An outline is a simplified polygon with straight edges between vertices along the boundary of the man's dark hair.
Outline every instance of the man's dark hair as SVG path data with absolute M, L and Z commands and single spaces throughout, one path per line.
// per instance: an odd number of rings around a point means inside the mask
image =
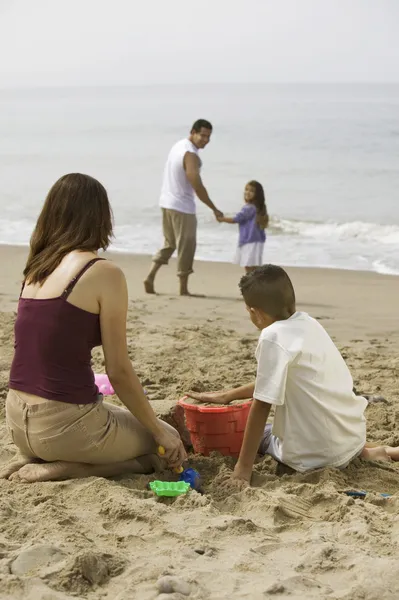
M 268 264 L 257 268 L 241 278 L 239 285 L 242 294 L 246 304 L 251 308 L 257 308 L 277 320 L 283 320 L 289 318 L 295 311 L 295 292 L 291 281 L 284 269 L 276 265 Z
M 212 124 L 208 121 L 203 119 L 199 119 L 193 124 L 192 129 L 191 131 L 194 132 L 198 133 L 200 132 L 202 128 L 207 129 L 212 131 L 213 129 Z

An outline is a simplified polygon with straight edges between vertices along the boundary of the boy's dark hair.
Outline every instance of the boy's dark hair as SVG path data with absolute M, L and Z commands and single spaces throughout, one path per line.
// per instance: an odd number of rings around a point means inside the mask
M 276 265 L 268 264 L 257 268 L 241 278 L 239 285 L 242 294 L 246 304 L 251 308 L 257 308 L 277 320 L 283 320 L 289 318 L 295 311 L 295 292 L 291 281 L 284 269 Z
M 204 119 L 199 119 L 193 124 L 192 129 L 191 131 L 194 132 L 198 133 L 200 132 L 202 128 L 207 129 L 212 131 L 213 129 L 212 124 L 208 121 Z

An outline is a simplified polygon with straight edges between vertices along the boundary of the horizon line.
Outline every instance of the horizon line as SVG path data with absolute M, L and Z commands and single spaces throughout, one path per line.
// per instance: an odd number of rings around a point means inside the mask
M 0 85 L 0 91 L 12 90 L 31 89 L 54 89 L 77 88 L 126 88 L 149 87 L 186 87 L 215 86 L 241 86 L 245 85 L 252 86 L 335 86 L 362 86 L 367 85 L 380 86 L 384 85 L 391 86 L 399 85 L 399 81 L 340 81 L 258 81 L 214 82 L 210 81 L 183 83 L 185 82 L 159 83 L 151 82 L 143 83 L 113 83 L 107 84 L 101 83 L 77 84 L 79 83 L 61 84 L 24 84 Z

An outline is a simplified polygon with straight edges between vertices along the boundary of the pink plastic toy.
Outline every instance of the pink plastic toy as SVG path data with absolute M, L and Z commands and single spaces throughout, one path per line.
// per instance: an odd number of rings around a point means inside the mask
M 105 374 L 95 374 L 95 384 L 96 384 L 98 388 L 100 393 L 104 395 L 114 395 L 114 390 L 111 384 L 107 375 Z
M 102 373 L 100 374 L 95 374 L 95 383 L 99 389 L 99 393 L 103 394 L 104 395 L 112 395 L 116 394 L 111 384 L 107 375 Z M 148 391 L 144 389 L 144 393 L 147 395 Z

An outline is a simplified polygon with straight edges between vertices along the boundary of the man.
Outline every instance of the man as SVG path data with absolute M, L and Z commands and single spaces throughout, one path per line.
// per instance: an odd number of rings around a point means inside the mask
M 169 154 L 165 168 L 160 203 L 163 219 L 164 247 L 154 256 L 152 268 L 144 283 L 145 291 L 151 294 L 155 294 L 154 283 L 156 274 L 162 265 L 166 265 L 177 248 L 178 256 L 178 276 L 180 280 L 180 295 L 189 297 L 188 284 L 188 279 L 193 270 L 193 264 L 196 247 L 196 235 L 197 225 L 195 195 L 207 206 L 213 211 L 216 219 L 222 217 L 223 213 L 217 209 L 209 197 L 200 175 L 201 162 L 198 151 L 203 149 L 208 145 L 212 132 L 212 125 L 208 121 L 200 119 L 194 123 L 189 138 L 180 141 L 173 146 Z

